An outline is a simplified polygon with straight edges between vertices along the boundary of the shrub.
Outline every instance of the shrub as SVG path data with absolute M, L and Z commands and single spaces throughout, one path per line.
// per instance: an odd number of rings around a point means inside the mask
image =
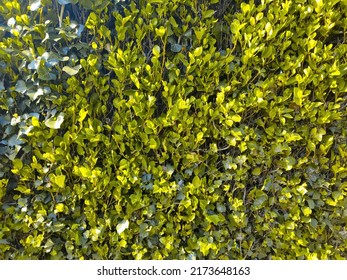
M 117 3 L 106 1 L 21 1 L 1 0 L 0 83 L 0 203 L 0 257 L 6 259 L 340 259 L 346 258 L 346 154 L 346 75 L 347 71 L 345 35 L 347 8 L 344 1 L 248 1 L 224 1 L 158 0 Z

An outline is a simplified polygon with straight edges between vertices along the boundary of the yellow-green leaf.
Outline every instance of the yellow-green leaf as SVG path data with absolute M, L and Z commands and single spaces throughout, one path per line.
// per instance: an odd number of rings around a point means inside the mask
M 157 45 L 155 45 L 152 50 L 154 56 L 158 57 L 160 54 L 160 47 Z
M 197 57 L 201 55 L 203 50 L 204 49 L 200 46 L 201 47 L 196 48 L 193 53 L 195 57 Z
M 153 149 L 157 149 L 158 146 L 156 140 L 154 138 L 150 138 L 149 145 L 150 148 Z
M 140 83 L 138 78 L 135 74 L 131 74 L 130 77 L 133 82 L 138 90 L 139 88 L 140 90 Z
M 79 113 L 79 118 L 78 120 L 81 124 L 86 117 L 88 112 L 88 111 L 83 108 L 82 108 Z
M 166 31 L 165 27 L 164 26 L 160 26 L 159 30 L 158 28 L 155 28 L 156 34 L 157 36 L 162 37 L 165 35 Z
M 252 174 L 253 175 L 257 176 L 261 174 L 261 168 L 257 167 L 258 168 L 253 169 Z
M 57 186 L 61 188 L 65 187 L 65 182 L 66 176 L 64 175 L 56 175 L 54 180 L 55 182 L 55 184 L 59 185 Z
M 55 209 L 55 213 L 59 213 L 64 211 L 64 204 L 62 203 L 58 203 L 57 205 L 56 203 Z
M 196 187 L 197 188 L 201 186 L 201 179 L 197 176 L 195 176 L 192 182 L 195 188 Z
M 200 133 L 199 131 L 196 137 L 196 142 L 200 142 L 203 138 L 203 134 L 204 136 L 203 132 L 200 131 Z
M 216 103 L 219 104 L 223 103 L 225 96 L 224 92 L 222 91 L 223 92 L 218 92 L 217 94 Z

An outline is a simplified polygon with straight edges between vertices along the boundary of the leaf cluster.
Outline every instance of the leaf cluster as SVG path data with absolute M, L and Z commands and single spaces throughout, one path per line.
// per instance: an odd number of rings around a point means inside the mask
M 107 1 L 30 1 L 22 6 L 16 1 L 0 0 L 0 138 L 0 257 L 7 259 L 346 259 L 347 151 L 346 123 L 347 117 L 346 46 L 347 7 L 344 1 L 228 1 L 158 0 L 111 3 Z M 85 15 L 72 19 L 61 9 L 67 5 L 85 9 Z

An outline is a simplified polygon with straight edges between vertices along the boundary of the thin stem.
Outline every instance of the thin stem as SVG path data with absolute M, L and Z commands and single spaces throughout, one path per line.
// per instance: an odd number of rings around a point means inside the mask
M 63 27 L 62 26 L 63 17 L 65 6 L 64 4 L 63 6 L 62 4 L 61 9 L 59 17 L 59 28 Z

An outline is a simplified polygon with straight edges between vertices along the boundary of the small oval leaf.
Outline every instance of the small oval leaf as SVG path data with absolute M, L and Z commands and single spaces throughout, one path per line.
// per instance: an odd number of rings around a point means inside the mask
M 172 50 L 170 51 L 177 53 L 181 51 L 182 50 L 182 46 L 179 44 L 172 44 L 170 49 Z
M 129 222 L 128 220 L 124 220 L 120 222 L 116 227 L 117 233 L 120 234 L 126 230 L 128 227 L 129 229 Z
M 155 45 L 152 50 L 152 51 L 154 55 L 155 56 L 159 56 L 160 54 L 160 47 L 157 45 Z
M 78 65 L 74 67 L 64 66 L 62 70 L 71 76 L 73 76 L 77 74 L 81 68 L 81 65 Z

